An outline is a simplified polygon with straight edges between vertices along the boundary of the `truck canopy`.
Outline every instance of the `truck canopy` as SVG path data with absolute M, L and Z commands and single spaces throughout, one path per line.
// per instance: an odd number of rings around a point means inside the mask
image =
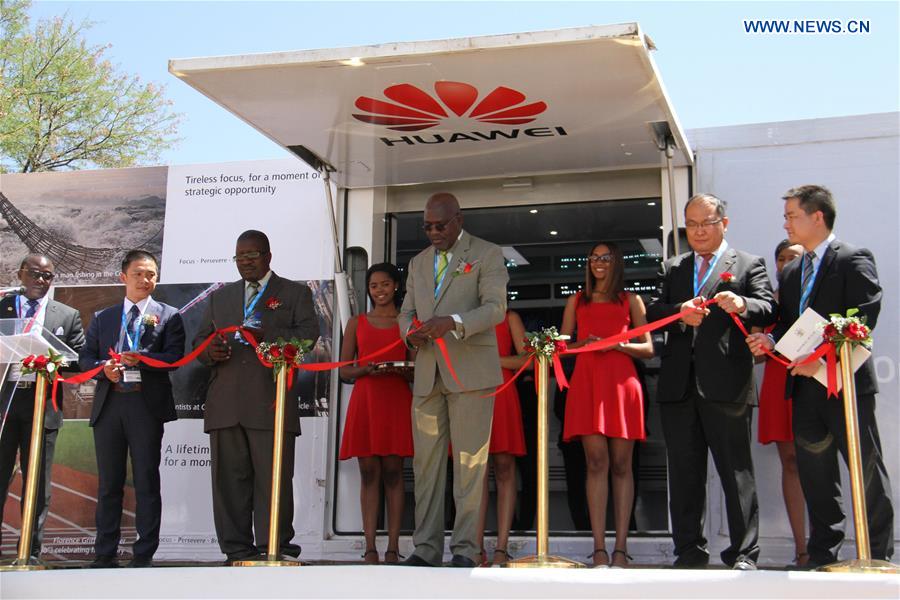
M 486 178 L 521 177 L 544 174 L 663 167 L 666 159 L 660 151 L 668 144 L 675 149 L 673 166 L 692 165 L 692 154 L 651 56 L 653 45 L 636 23 L 445 40 L 374 45 L 363 47 L 170 60 L 169 71 L 311 165 L 333 171 L 333 178 L 340 187 L 358 188 Z

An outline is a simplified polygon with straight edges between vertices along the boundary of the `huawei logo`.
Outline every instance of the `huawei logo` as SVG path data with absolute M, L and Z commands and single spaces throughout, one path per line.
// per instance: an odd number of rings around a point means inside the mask
M 547 109 L 545 101 L 523 104 L 527 96 L 516 90 L 501 86 L 497 87 L 479 101 L 477 88 L 467 83 L 444 81 L 434 83 L 436 98 L 425 91 L 411 84 L 399 84 L 384 89 L 384 96 L 393 102 L 361 96 L 355 102 L 355 107 L 368 114 L 352 114 L 357 120 L 376 125 L 382 125 L 394 131 L 418 131 L 430 128 L 451 117 L 451 113 L 457 117 L 472 119 L 479 122 L 506 125 L 520 125 L 534 121 L 535 117 Z

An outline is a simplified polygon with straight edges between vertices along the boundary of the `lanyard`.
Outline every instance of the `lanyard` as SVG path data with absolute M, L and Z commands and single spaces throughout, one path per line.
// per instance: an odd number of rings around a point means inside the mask
M 251 316 L 256 305 L 262 296 L 268 284 L 268 280 L 266 283 L 259 288 L 258 292 L 251 303 L 243 308 L 244 322 Z
M 136 325 L 134 333 L 134 338 L 130 337 L 130 332 L 127 327 L 127 319 L 128 315 L 123 306 L 122 321 L 122 330 L 129 348 L 133 352 L 138 350 L 140 340 L 143 327 L 143 319 L 141 314 L 136 320 Z
M 801 290 L 801 296 L 800 303 L 801 311 L 807 307 L 810 295 L 817 277 L 818 271 L 821 267 L 823 261 L 820 257 L 818 265 L 816 265 L 812 276 L 804 289 Z M 803 266 L 801 263 L 801 286 L 802 284 L 802 278 Z M 802 260 L 808 260 L 808 256 L 804 255 Z
M 699 268 L 696 260 L 694 260 L 693 277 L 694 297 L 698 296 L 700 292 L 704 287 L 713 271 L 721 254 L 716 252 L 713 259 L 710 263 L 702 281 L 698 282 Z

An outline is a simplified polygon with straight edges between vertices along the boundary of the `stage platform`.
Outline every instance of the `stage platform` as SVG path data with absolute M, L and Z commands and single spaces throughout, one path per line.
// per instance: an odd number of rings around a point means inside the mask
M 820 573 L 777 571 L 738 572 L 725 570 L 690 571 L 652 568 L 555 570 L 486 568 L 465 569 L 351 565 L 317 565 L 297 567 L 157 567 L 150 569 L 109 569 L 101 570 L 72 568 L 30 572 L 0 572 L 0 598 L 7 600 L 31 598 L 255 598 L 467 598 L 507 598 L 519 600 L 533 598 L 658 598 L 689 599 L 726 598 L 733 600 L 751 598 L 829 599 L 836 598 L 899 598 L 900 594 L 900 576 Z

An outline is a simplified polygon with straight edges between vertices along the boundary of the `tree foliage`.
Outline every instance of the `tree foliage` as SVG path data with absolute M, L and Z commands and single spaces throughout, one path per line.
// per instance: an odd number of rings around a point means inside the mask
M 155 163 L 161 152 L 175 144 L 180 115 L 172 111 L 163 86 L 141 82 L 139 77 L 123 73 L 104 56 L 110 45 L 89 45 L 83 34 L 92 25 L 88 22 L 74 23 L 66 17 L 39 20 L 32 28 L 27 15 L 31 0 L 0 0 L 0 171 L 36 172 L 91 167 L 103 169 Z

